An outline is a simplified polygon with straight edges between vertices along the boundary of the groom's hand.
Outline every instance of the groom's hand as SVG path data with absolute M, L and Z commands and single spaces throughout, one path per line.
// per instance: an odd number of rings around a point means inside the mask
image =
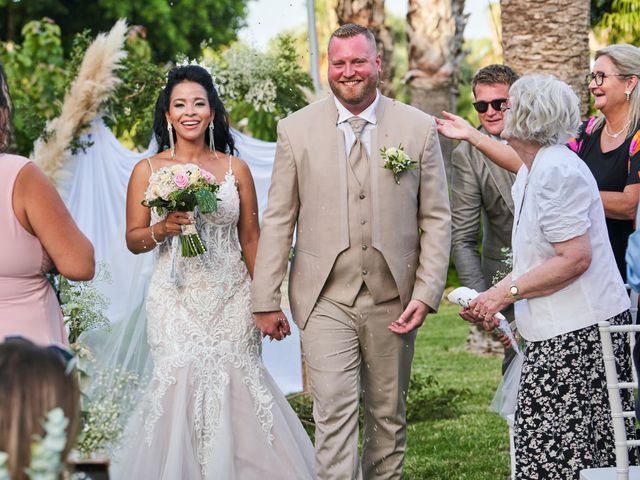
M 416 299 L 412 299 L 398 319 L 389 325 L 389 330 L 397 334 L 406 334 L 420 327 L 423 323 L 427 314 L 428 314 L 431 308 L 421 301 Z
M 291 334 L 290 327 L 286 315 L 280 309 L 279 311 L 254 313 L 254 318 L 257 328 L 262 332 L 263 338 L 268 335 L 270 339 L 281 340 Z

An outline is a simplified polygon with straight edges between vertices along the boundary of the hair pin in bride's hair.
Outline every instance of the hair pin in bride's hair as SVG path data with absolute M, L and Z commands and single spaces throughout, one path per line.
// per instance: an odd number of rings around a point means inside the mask
M 212 78 L 215 87 L 217 90 L 217 79 L 213 73 L 213 69 L 211 65 L 204 62 L 204 60 L 201 62 L 194 58 L 190 60 L 188 56 L 185 56 L 178 59 L 174 67 L 175 68 L 190 66 L 197 66 L 207 71 Z M 169 73 L 174 69 L 171 69 L 166 73 L 165 84 L 168 79 Z

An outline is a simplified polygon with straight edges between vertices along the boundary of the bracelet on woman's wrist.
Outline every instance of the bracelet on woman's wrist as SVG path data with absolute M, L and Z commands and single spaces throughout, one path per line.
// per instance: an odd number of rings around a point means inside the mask
M 164 241 L 160 242 L 156 239 L 153 228 L 153 225 L 150 225 L 150 230 L 151 238 L 155 244 L 157 246 L 161 245 Z
M 487 136 L 488 135 L 482 134 L 479 140 L 474 145 L 471 141 L 472 146 L 477 149 L 478 147 L 484 140 Z

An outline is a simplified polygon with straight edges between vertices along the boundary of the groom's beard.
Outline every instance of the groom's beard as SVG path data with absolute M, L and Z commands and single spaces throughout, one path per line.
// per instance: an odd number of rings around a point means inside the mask
M 340 80 L 336 81 L 329 79 L 329 84 L 333 93 L 343 104 L 352 105 L 356 105 L 360 104 L 369 97 L 371 98 L 371 102 L 375 99 L 378 80 L 378 75 L 373 75 L 363 79 L 359 77 L 349 78 L 351 79 L 341 78 Z M 358 80 L 359 82 L 353 86 L 348 86 L 343 83 L 344 81 Z

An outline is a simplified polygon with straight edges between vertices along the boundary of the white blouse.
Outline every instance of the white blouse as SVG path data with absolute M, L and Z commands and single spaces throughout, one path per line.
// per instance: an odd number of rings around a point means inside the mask
M 592 258 L 589 268 L 569 285 L 561 290 L 545 296 L 517 301 L 515 305 L 515 315 L 518 331 L 528 341 L 540 341 L 590 326 L 619 314 L 631 306 L 609 242 L 603 207 L 596 182 L 587 166 L 574 152 L 562 145 L 540 148 L 535 158 L 530 172 L 525 165 L 518 172 L 512 191 L 515 208 L 515 214 L 512 234 L 513 268 L 512 278 L 516 284 L 519 277 L 556 255 L 552 244 L 565 241 L 587 233 L 591 244 Z

